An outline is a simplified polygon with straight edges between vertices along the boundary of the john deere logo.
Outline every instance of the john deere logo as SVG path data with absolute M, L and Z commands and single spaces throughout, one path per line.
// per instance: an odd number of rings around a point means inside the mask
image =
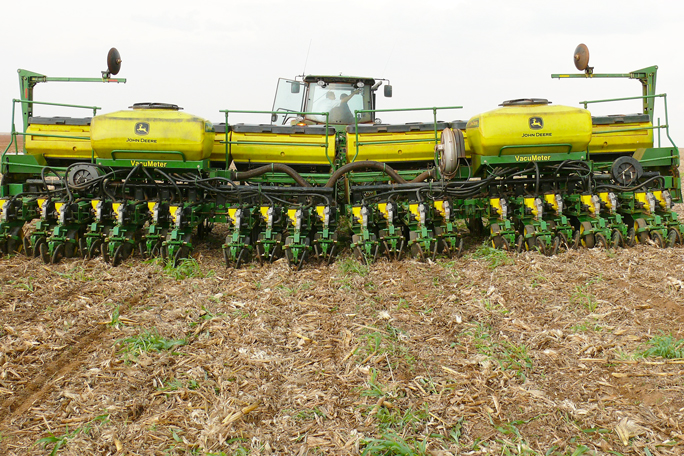
M 149 123 L 145 122 L 137 122 L 135 126 L 135 134 L 137 135 L 141 135 L 143 136 L 148 134 L 149 132 Z
M 529 125 L 530 129 L 537 130 L 542 129 L 543 127 L 543 119 L 540 117 L 532 117 L 530 118 L 529 119 Z

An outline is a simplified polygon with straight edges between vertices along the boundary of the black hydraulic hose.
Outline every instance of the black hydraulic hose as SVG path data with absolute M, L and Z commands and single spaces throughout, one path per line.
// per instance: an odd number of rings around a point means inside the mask
M 345 174 L 351 171 L 356 171 L 364 169 L 372 169 L 386 173 L 394 181 L 399 184 L 404 184 L 408 182 L 400 176 L 396 171 L 389 166 L 383 163 L 372 161 L 362 161 L 358 162 L 349 163 L 339 168 L 329 179 L 325 186 L 327 188 L 333 187 L 340 178 Z
M 125 193 L 125 189 L 129 179 L 143 166 L 140 164 L 138 164 L 130 171 L 126 177 L 123 182 L 122 189 L 122 200 L 126 201 L 125 200 L 126 196 Z
M 143 171 L 145 174 L 150 180 L 154 185 L 156 189 L 158 203 L 161 205 L 162 201 L 161 197 L 161 193 L 158 185 L 156 181 L 147 169 L 148 168 L 142 167 Z
M 662 183 L 663 176 L 654 176 L 639 184 L 635 186 L 631 187 L 622 187 L 622 186 L 606 184 L 597 186 L 596 188 L 597 192 L 600 189 L 607 189 L 619 191 L 634 191 L 639 189 L 647 185 L 656 180 L 661 180 L 661 185 Z
M 179 201 L 183 200 L 182 199 L 182 194 L 179 187 L 178 186 L 173 178 L 172 178 L 167 174 L 162 171 L 158 168 L 154 168 L 155 172 L 156 172 L 161 175 L 169 181 L 174 187 L 175 188 L 178 195 Z
M 303 179 L 304 178 L 292 168 L 286 165 L 278 163 L 274 163 L 262 166 L 248 171 L 240 172 L 234 172 L 233 180 L 239 181 L 263 175 L 268 172 L 284 172 L 294 179 L 297 184 L 302 187 L 311 187 L 311 185 Z

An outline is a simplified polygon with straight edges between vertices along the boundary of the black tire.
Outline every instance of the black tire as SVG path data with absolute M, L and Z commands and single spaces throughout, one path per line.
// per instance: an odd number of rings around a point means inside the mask
M 582 241 L 582 242 L 586 248 L 590 249 L 595 247 L 596 242 L 594 234 L 587 234 L 583 236 Z
M 553 256 L 557 255 L 562 241 L 560 235 L 555 237 L 553 241 L 553 245 L 550 253 L 549 256 Z

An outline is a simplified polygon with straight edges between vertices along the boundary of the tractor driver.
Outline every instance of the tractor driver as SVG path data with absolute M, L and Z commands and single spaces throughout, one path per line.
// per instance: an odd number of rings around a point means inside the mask
M 361 89 L 356 89 L 349 94 L 341 94 L 339 103 L 338 103 L 330 109 L 330 123 L 337 124 L 350 124 L 354 122 L 354 117 L 348 105 L 349 100 L 355 95 L 361 92 Z M 332 94 L 333 98 L 334 100 L 334 94 Z M 328 92 L 329 95 L 332 92 Z

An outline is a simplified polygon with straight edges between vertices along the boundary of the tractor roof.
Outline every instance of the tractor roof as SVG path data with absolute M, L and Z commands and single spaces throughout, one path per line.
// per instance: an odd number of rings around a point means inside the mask
M 371 85 L 375 84 L 375 80 L 373 78 L 353 76 L 333 75 L 308 75 L 304 77 L 304 82 L 309 83 L 316 83 L 317 81 L 322 80 L 328 83 L 352 83 L 361 81 L 366 85 Z

